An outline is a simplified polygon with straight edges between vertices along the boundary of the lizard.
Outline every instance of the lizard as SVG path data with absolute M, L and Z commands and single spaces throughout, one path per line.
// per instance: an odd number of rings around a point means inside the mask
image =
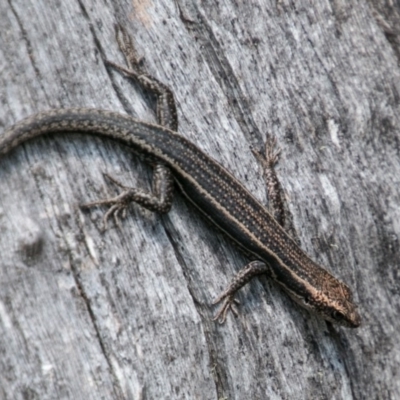
M 231 239 L 252 260 L 234 276 L 230 284 L 213 302 L 222 304 L 214 319 L 224 323 L 229 310 L 237 313 L 235 306 L 235 293 L 256 276 L 266 274 L 278 283 L 297 303 L 328 321 L 344 326 L 356 328 L 361 325 L 361 319 L 348 286 L 315 262 L 301 249 L 296 241 L 284 228 L 284 217 L 281 204 L 280 187 L 274 168 L 279 156 L 279 150 L 274 149 L 277 140 L 272 139 L 267 142 L 265 154 L 257 151 L 252 151 L 264 166 L 269 197 L 275 210 L 271 212 L 259 201 L 225 168 L 184 137 L 178 133 L 177 111 L 173 92 L 165 85 L 143 70 L 132 41 L 126 30 L 116 24 L 116 40 L 126 60 L 127 68 L 106 60 L 108 65 L 138 83 L 156 96 L 157 124 L 147 123 L 117 112 L 86 108 L 56 109 L 42 112 L 27 118 L 6 130 L 0 138 L 0 155 L 9 153 L 22 143 L 41 135 L 64 133 L 79 133 L 101 136 L 122 142 L 136 152 L 142 154 L 153 167 L 152 191 L 127 187 L 108 175 L 108 178 L 123 190 L 115 197 L 88 203 L 84 207 L 104 205 L 110 207 L 104 215 L 104 225 L 112 215 L 118 223 L 118 216 L 125 213 L 127 207 L 132 201 L 151 211 L 165 213 L 170 210 L 173 199 L 174 185 L 208 219 Z

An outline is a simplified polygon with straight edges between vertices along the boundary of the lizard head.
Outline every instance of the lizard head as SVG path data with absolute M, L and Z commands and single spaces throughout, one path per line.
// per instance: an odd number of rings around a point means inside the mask
M 291 290 L 286 285 L 285 288 L 293 299 L 302 306 L 326 320 L 339 325 L 354 328 L 359 327 L 361 323 L 361 318 L 353 301 L 351 292 L 347 285 L 343 283 L 324 270 L 323 273 L 323 279 L 314 282 L 314 284 L 304 281 L 300 284 L 297 280 L 298 285 L 295 290 Z
M 352 328 L 356 328 L 360 326 L 361 322 L 361 318 L 353 301 L 351 292 L 349 287 L 332 276 L 329 276 L 330 279 L 325 280 L 322 290 L 319 290 L 315 288 L 311 289 L 310 288 L 311 298 L 305 298 L 301 299 L 302 305 L 316 313 L 326 320 L 336 324 Z
M 360 326 L 361 322 L 361 318 L 359 314 L 355 305 L 351 301 L 342 299 L 340 300 L 333 300 L 333 306 L 327 307 L 322 314 L 323 318 L 331 322 L 344 326 L 352 328 L 356 328 Z
M 344 326 L 355 328 L 360 326 L 361 322 L 361 318 L 357 310 L 357 306 L 354 304 L 350 288 L 342 282 L 331 276 L 332 278 L 327 280 L 324 286 L 324 292 L 327 293 L 328 300 L 325 306 L 325 319 Z

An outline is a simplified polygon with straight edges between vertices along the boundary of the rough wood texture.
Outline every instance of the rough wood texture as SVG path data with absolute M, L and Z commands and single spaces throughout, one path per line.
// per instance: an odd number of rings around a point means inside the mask
M 267 131 L 276 135 L 283 150 L 278 173 L 288 195 L 294 223 L 305 251 L 352 287 L 363 317 L 363 326 L 356 330 L 335 328 L 303 311 L 266 278 L 253 283 L 240 294 L 241 315 L 220 326 L 210 319 L 216 310 L 209 304 L 246 261 L 221 234 L 216 232 L 178 195 L 170 214 L 160 217 L 135 206 L 120 229 L 113 227 L 101 234 L 101 209 L 83 213 L 77 205 L 114 193 L 101 175 L 104 170 L 128 184 L 150 184 L 150 170 L 122 146 L 108 141 L 71 135 L 32 141 L 0 160 L 0 399 L 140 399 L 144 398 L 251 399 L 392 399 L 400 397 L 400 291 L 399 278 L 400 192 L 400 133 L 399 9 L 391 3 L 356 1 L 281 1 L 225 2 L 182 0 L 157 2 L 84 0 L 59 2 L 40 0 L 10 0 L 0 2 L 0 132 L 27 115 L 53 107 L 90 106 L 127 112 L 143 120 L 154 121 L 151 99 L 115 72 L 105 69 L 104 58 L 123 63 L 114 39 L 113 24 L 118 21 L 130 31 L 149 71 L 174 90 L 178 104 L 180 131 L 232 171 L 259 198 L 266 202 L 264 183 L 249 146 L 261 146 Z

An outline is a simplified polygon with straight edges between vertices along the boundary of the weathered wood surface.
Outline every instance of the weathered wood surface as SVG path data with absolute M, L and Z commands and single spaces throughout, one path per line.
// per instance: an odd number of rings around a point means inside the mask
M 283 1 L 223 2 L 183 0 L 167 1 L 77 1 L 11 0 L 0 2 L 0 132 L 27 115 L 54 107 L 89 106 L 128 112 L 141 119 L 154 122 L 153 102 L 136 87 L 105 66 L 104 59 L 123 62 L 114 39 L 113 24 L 119 22 L 131 32 L 150 72 L 169 85 L 176 94 L 181 132 L 232 171 L 261 201 L 266 201 L 263 179 L 249 146 L 261 146 L 267 131 L 277 136 L 283 151 L 279 171 L 304 250 L 352 287 L 363 318 L 363 326 L 356 330 L 332 327 L 301 309 L 267 278 L 253 283 L 239 295 L 241 315 L 221 326 L 210 320 L 215 310 L 209 303 L 246 261 L 221 234 L 217 233 L 178 195 L 170 214 L 161 217 L 134 206 L 120 229 L 113 227 L 101 234 L 101 208 L 83 213 L 77 205 L 116 193 L 104 182 L 103 170 L 130 184 L 150 185 L 150 170 L 120 144 L 73 134 L 30 142 L 0 160 L 0 399 L 153 399 L 157 398 L 238 399 L 391 399 L 400 398 L 400 317 L 399 251 L 400 219 L 399 105 L 400 93 L 398 10 L 395 6 L 361 1 Z

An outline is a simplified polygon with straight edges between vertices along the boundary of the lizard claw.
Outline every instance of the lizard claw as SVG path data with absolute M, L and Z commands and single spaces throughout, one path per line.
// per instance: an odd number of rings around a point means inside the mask
M 123 220 L 126 216 L 127 208 L 129 204 L 132 200 L 132 189 L 125 186 L 117 180 L 105 172 L 103 175 L 112 182 L 124 190 L 118 195 L 114 197 L 106 199 L 91 202 L 81 205 L 82 208 L 90 208 L 96 206 L 105 205 L 110 207 L 103 217 L 103 229 L 104 231 L 108 229 L 108 222 L 109 218 L 113 217 L 116 225 L 121 228 L 120 216 Z
M 269 136 L 266 141 L 265 146 L 265 161 L 271 165 L 275 165 L 277 162 L 279 158 L 280 152 L 281 154 L 281 149 L 277 147 L 277 140 L 275 136 Z
M 236 299 L 234 299 L 234 295 L 233 294 L 229 295 L 224 294 L 223 292 L 217 299 L 213 301 L 213 304 L 216 304 L 223 300 L 222 306 L 220 308 L 213 319 L 213 321 L 217 321 L 221 324 L 223 324 L 226 320 L 228 312 L 231 311 L 236 316 L 234 317 L 238 317 L 239 313 L 237 309 L 236 304 L 240 304 L 240 302 Z
M 251 148 L 253 154 L 262 165 L 266 168 L 270 168 L 274 166 L 278 161 L 281 150 L 280 148 L 277 148 L 277 140 L 275 136 L 268 136 L 265 143 L 265 148 L 264 153 L 258 150 Z

